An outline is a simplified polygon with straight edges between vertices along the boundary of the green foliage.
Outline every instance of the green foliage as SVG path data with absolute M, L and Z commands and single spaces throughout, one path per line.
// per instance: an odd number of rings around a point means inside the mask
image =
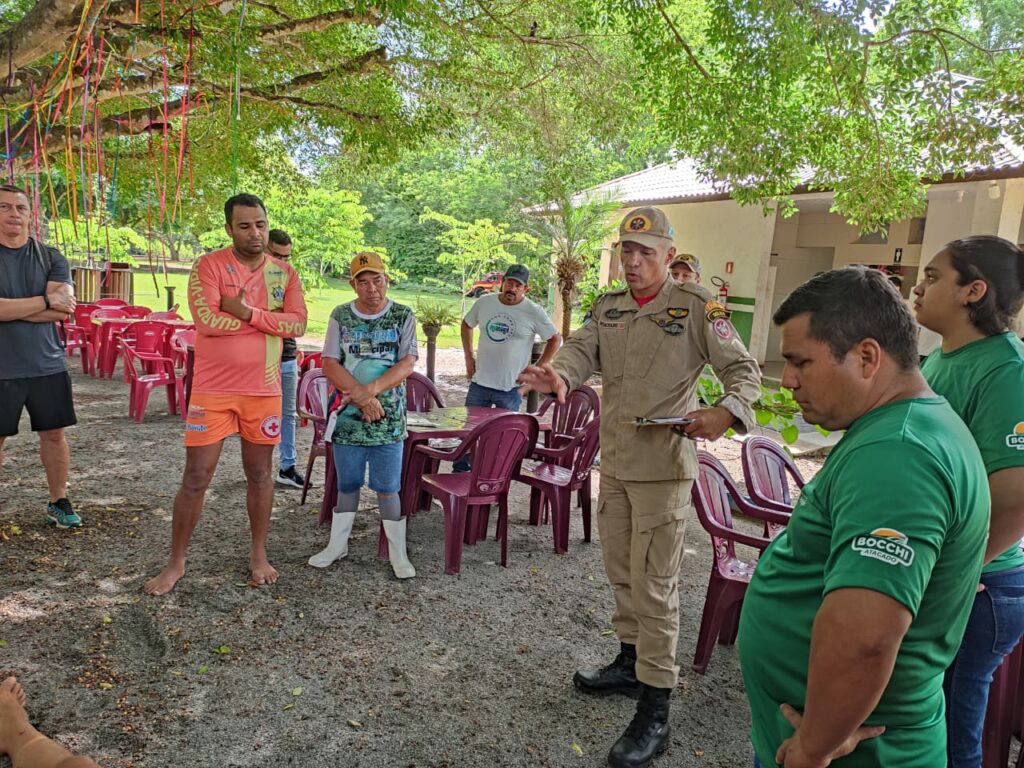
M 323 287 L 327 276 L 339 276 L 346 272 L 353 256 L 360 251 L 368 249 L 364 239 L 363 227 L 372 217 L 361 203 L 359 193 L 351 190 L 332 190 L 308 185 L 303 188 L 287 190 L 275 185 L 265 189 L 263 197 L 268 209 L 271 228 L 282 228 L 291 236 L 293 243 L 292 265 L 296 268 L 306 288 Z M 392 273 L 392 280 L 400 276 Z
M 437 328 L 442 328 L 459 322 L 461 318 L 452 305 L 441 302 L 425 300 L 417 297 L 415 308 L 415 315 L 423 327 L 431 326 Z
M 646 77 L 636 95 L 649 107 L 661 130 L 679 151 L 695 158 L 703 170 L 732 184 L 740 201 L 752 203 L 783 197 L 803 180 L 812 189 L 835 189 L 835 210 L 866 231 L 879 229 L 889 222 L 921 213 L 925 200 L 921 179 L 935 179 L 977 163 L 989 163 L 1001 132 L 1020 143 L 1024 135 L 1024 111 L 1019 108 L 1024 79 L 1020 42 L 1020 4 L 1009 0 L 873 0 L 828 3 L 787 0 L 767 3 L 754 0 L 606 0 L 593 3 L 592 29 L 629 35 Z M 985 50 L 992 41 L 980 20 L 999 18 L 1001 41 L 1017 32 L 1009 49 Z M 980 79 L 967 81 L 958 77 L 958 71 Z
M 562 337 L 568 337 L 571 326 L 571 311 L 578 284 L 589 268 L 600 260 L 600 251 L 606 237 L 616 230 L 616 223 L 610 219 L 620 205 L 608 199 L 585 200 L 575 203 L 565 194 L 534 216 L 531 230 L 541 244 L 550 243 L 546 255 L 550 257 L 557 288 L 562 298 Z
M 459 220 L 455 217 L 428 209 L 421 217 L 421 221 L 434 221 L 446 228 L 438 238 L 448 248 L 437 256 L 440 262 L 454 268 L 460 276 L 460 284 L 464 293 L 473 279 L 484 273 L 518 261 L 512 249 L 533 248 L 538 244 L 535 238 L 528 234 L 511 232 L 508 224 L 494 222 L 489 219 L 477 219 L 471 222 Z M 465 306 L 465 297 L 463 297 L 463 310 Z
M 580 301 L 580 310 L 584 316 L 588 315 L 591 311 L 596 300 L 608 292 L 625 288 L 625 281 L 614 281 L 606 286 L 596 287 L 583 294 Z
M 49 222 L 50 239 L 69 260 L 83 261 L 91 259 L 98 262 L 107 261 L 126 263 L 135 266 L 137 263 L 133 255 L 146 253 L 149 246 L 145 238 L 131 228 L 108 225 L 99 225 L 93 220 L 82 219 L 76 223 L 69 219 L 54 219 Z
M 800 413 L 799 405 L 795 402 L 791 390 L 783 387 L 776 390 L 770 389 L 762 385 L 760 396 L 753 406 L 755 418 L 758 425 L 779 432 L 787 446 L 795 443 L 799 436 L 799 431 L 793 419 Z M 710 369 L 706 368 L 704 373 L 699 378 L 697 384 L 697 394 L 700 402 L 709 406 L 720 399 L 724 392 L 722 385 Z M 827 430 L 821 433 L 827 435 Z

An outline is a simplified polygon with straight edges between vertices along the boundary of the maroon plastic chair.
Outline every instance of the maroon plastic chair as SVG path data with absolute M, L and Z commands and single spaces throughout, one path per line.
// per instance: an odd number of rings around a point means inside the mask
M 704 675 L 712 654 L 716 638 L 723 646 L 735 643 L 741 605 L 760 554 L 772 541 L 766 536 L 740 531 L 734 528 L 730 501 L 736 502 L 739 495 L 735 483 L 723 465 L 707 452 L 697 451 L 699 474 L 692 487 L 691 496 L 700 524 L 712 536 L 713 560 L 692 669 Z M 782 513 L 746 503 L 741 507 L 744 514 L 784 527 L 789 517 Z M 737 555 L 736 544 L 742 544 L 758 550 L 758 554 L 748 558 Z
M 94 303 L 97 307 L 112 308 L 122 308 L 129 305 L 129 302 L 123 300 L 118 298 L 102 298 L 95 301 Z
M 1019 733 L 1021 722 L 1021 671 L 1022 644 L 1018 643 L 1014 650 L 1004 658 L 1003 662 L 995 672 L 990 688 L 982 739 L 982 768 L 1004 768 L 1008 764 L 1014 732 Z M 1015 764 L 1018 768 L 1024 764 L 1024 747 Z
M 300 379 L 297 394 L 298 413 L 304 418 L 312 422 L 314 426 L 314 433 L 304 477 L 304 484 L 300 504 L 304 504 L 310 487 L 310 479 L 316 457 L 327 457 L 327 447 L 324 441 L 324 432 L 326 428 L 330 383 L 321 369 L 315 368 L 307 371 Z
M 429 412 L 435 407 L 444 408 L 445 404 L 433 381 L 421 374 L 414 372 L 406 379 L 406 401 L 407 411 L 419 413 Z M 423 457 L 424 464 L 422 474 L 438 472 L 439 461 Z M 421 492 L 416 507 L 417 511 L 425 507 L 429 509 L 430 501 L 430 495 L 425 492 Z
M 501 540 L 501 565 L 507 567 L 507 547 L 508 491 L 522 461 L 535 446 L 539 429 L 536 419 L 528 414 L 509 413 L 496 416 L 473 429 L 460 445 L 450 451 L 419 445 L 414 450 L 438 461 L 456 461 L 468 453 L 474 457 L 470 472 L 445 474 L 433 473 L 422 475 L 420 488 L 439 500 L 444 510 L 445 548 L 445 572 L 450 575 L 459 574 L 463 540 L 476 532 L 478 524 L 470 508 L 495 504 L 499 506 L 497 538 Z
M 783 511 L 791 511 L 794 505 L 790 483 L 800 490 L 804 487 L 805 481 L 792 459 L 778 444 L 765 437 L 755 436 L 746 439 L 743 444 L 741 457 L 744 483 L 752 501 L 762 506 Z
M 552 511 L 551 517 L 555 552 L 562 555 L 568 551 L 569 523 L 573 491 L 579 491 L 589 484 L 593 461 L 599 449 L 600 418 L 596 417 L 580 429 L 571 441 L 559 448 L 535 447 L 533 455 L 544 456 L 546 460 L 541 462 L 524 462 L 515 479 L 531 487 L 530 522 L 535 525 L 540 516 L 542 501 L 545 497 Z M 584 537 L 584 542 L 591 542 L 591 500 L 588 492 L 581 503 Z
M 591 420 L 600 416 L 600 397 L 591 387 L 583 385 L 567 393 L 565 405 L 560 404 L 554 399 L 548 399 L 537 412 L 538 419 L 544 416 L 548 410 L 552 410 L 551 429 L 543 434 L 544 447 L 551 448 L 562 446 L 571 441 L 583 426 Z M 581 507 L 588 503 L 592 492 L 589 474 L 585 485 L 578 491 L 578 503 Z M 550 458 L 535 451 L 531 458 L 544 462 L 550 462 Z M 535 518 L 531 511 L 531 524 L 535 525 L 541 522 L 540 517 Z M 571 465 L 572 456 L 564 460 L 568 462 L 562 465 L 567 467 Z M 547 509 L 545 504 L 543 518 L 543 522 L 547 522 Z
M 412 372 L 406 380 L 406 404 L 408 412 L 429 412 L 435 407 L 444 408 L 445 404 L 433 381 L 420 373 Z
M 551 430 L 544 435 L 545 447 L 555 447 L 572 439 L 581 428 L 592 419 L 600 416 L 600 398 L 595 390 L 588 386 L 583 385 L 567 393 L 565 405 L 560 404 L 554 399 L 548 399 L 541 407 L 537 413 L 538 418 L 544 417 L 548 410 L 552 410 Z
M 152 314 L 151 308 L 139 305 L 127 305 L 120 308 L 125 312 L 128 317 L 142 319 L 152 319 L 147 316 Z

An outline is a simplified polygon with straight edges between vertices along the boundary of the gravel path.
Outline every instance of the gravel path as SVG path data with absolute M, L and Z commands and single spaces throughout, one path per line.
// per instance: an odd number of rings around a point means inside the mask
M 141 591 L 143 580 L 160 569 L 169 547 L 170 509 L 184 460 L 181 420 L 162 413 L 162 396 L 155 392 L 144 425 L 127 420 L 127 388 L 120 380 L 98 381 L 74 374 L 80 425 L 71 431 L 72 495 L 87 524 L 78 531 L 55 531 L 44 524 L 45 483 L 26 419 L 20 435 L 8 441 L 0 485 L 0 674 L 16 671 L 28 691 L 30 715 L 39 728 L 110 767 L 361 766 L 387 768 L 497 766 L 598 766 L 633 713 L 633 701 L 589 699 L 575 693 L 569 680 L 576 667 L 610 660 L 618 648 L 610 629 L 611 593 L 604 577 L 598 543 L 583 544 L 579 511 L 573 513 L 569 554 L 554 555 L 549 529 L 527 525 L 527 493 L 513 492 L 508 569 L 498 566 L 499 546 L 493 539 L 466 548 L 460 577 L 443 574 L 443 519 L 436 510 L 412 518 L 408 539 L 418 578 L 400 583 L 376 556 L 377 525 L 373 497 L 365 496 L 347 558 L 323 573 L 304 564 L 326 542 L 327 532 L 314 528 L 320 493 L 300 507 L 298 491 L 278 489 L 269 544 L 270 558 L 283 574 L 277 586 L 259 589 L 245 587 L 248 534 L 237 440 L 228 441 L 191 548 L 188 574 L 169 597 L 149 599 Z M 748 714 L 734 648 L 717 647 L 706 677 L 689 669 L 711 560 L 709 537 L 692 521 L 681 579 L 682 623 L 678 657 L 683 670 L 672 708 L 673 746 L 655 766 L 749 766 Z M 439 387 L 449 403 L 460 404 L 466 387 L 458 349 L 439 352 Z M 723 440 L 713 449 L 739 477 L 739 446 Z M 311 430 L 299 431 L 300 455 L 305 456 Z

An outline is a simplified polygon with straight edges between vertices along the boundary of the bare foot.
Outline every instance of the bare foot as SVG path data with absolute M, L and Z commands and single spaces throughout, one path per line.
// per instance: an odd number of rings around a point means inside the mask
M 24 705 L 26 699 L 24 690 L 13 676 L 5 679 L 0 685 L 0 754 L 8 754 L 34 730 L 29 724 Z
M 250 572 L 251 574 L 250 585 L 255 586 L 261 586 L 267 584 L 274 584 L 278 579 L 279 575 L 276 569 L 275 570 L 265 558 L 260 560 L 251 560 L 250 565 Z
M 163 595 L 169 593 L 183 576 L 185 571 L 183 566 L 175 566 L 168 564 L 158 575 L 145 583 L 144 590 L 147 594 L 155 596 Z

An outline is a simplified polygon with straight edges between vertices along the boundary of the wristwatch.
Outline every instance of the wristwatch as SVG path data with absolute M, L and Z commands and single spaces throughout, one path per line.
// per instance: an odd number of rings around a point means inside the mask
M 49 300 L 47 295 L 45 293 L 41 296 L 44 300 L 45 306 L 45 310 L 49 310 L 51 308 L 51 304 Z

